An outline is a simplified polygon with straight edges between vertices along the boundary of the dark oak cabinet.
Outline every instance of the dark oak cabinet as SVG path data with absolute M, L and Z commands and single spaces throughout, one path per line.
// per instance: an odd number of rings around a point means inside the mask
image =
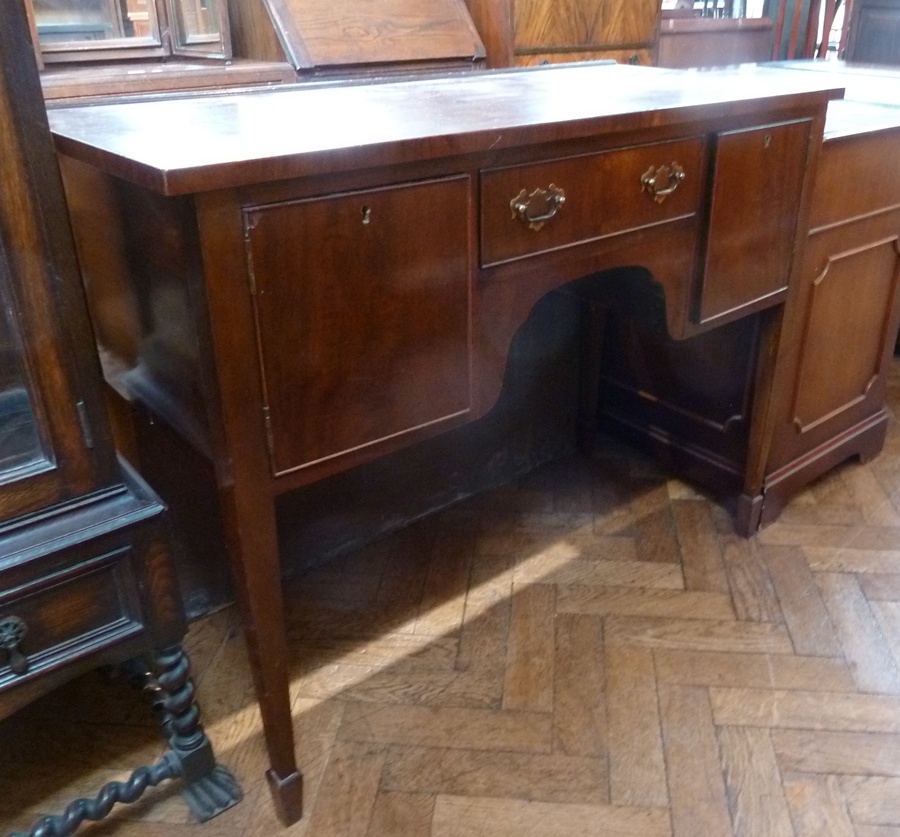
M 185 793 L 197 816 L 207 818 L 240 798 L 233 778 L 213 761 L 211 747 L 199 723 L 182 642 L 186 629 L 174 566 L 177 549 L 163 503 L 115 453 L 101 395 L 101 380 L 56 162 L 22 6 L 8 3 L 0 11 L 0 152 L 5 173 L 0 182 L 0 561 L 0 716 L 6 717 L 30 701 L 84 671 L 104 665 L 122 664 L 154 694 L 170 751 L 150 772 L 152 785 L 173 777 L 185 780 Z M 61 834 L 69 834 L 83 818 L 99 819 L 115 801 L 134 801 L 145 787 L 138 784 L 111 789 L 53 826 Z

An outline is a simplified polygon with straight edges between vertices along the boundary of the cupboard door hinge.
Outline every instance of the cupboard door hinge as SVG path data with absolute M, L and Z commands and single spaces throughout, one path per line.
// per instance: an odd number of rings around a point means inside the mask
M 76 402 L 76 409 L 85 445 L 89 449 L 94 448 L 94 438 L 85 402 L 81 400 Z
M 266 436 L 266 440 L 268 451 L 270 456 L 274 456 L 274 438 L 270 406 L 266 405 L 263 408 L 263 413 Z
M 254 268 L 253 265 L 252 257 L 248 251 L 247 265 L 249 290 L 251 297 L 257 297 L 257 286 Z
M 252 215 L 245 217 L 244 222 L 243 234 L 245 247 L 249 289 L 252 297 L 256 297 L 257 293 L 257 284 L 255 274 L 252 249 L 250 245 L 251 237 L 251 232 L 256 224 L 256 217 Z

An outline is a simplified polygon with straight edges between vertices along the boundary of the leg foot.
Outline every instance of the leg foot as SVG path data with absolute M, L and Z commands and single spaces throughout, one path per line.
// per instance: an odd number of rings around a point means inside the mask
M 298 821 L 302 815 L 303 789 L 302 776 L 299 772 L 295 772 L 283 778 L 279 777 L 271 768 L 266 774 L 277 815 L 284 825 L 290 825 Z
M 216 764 L 211 744 L 200 722 L 200 710 L 194 698 L 194 686 L 189 674 L 189 659 L 179 645 L 158 653 L 156 661 L 159 675 L 149 678 L 144 688 L 150 694 L 156 715 L 164 735 L 168 738 L 171 752 L 181 765 L 184 784 L 182 795 L 195 817 L 202 823 L 234 805 L 242 799 L 242 791 L 230 771 Z

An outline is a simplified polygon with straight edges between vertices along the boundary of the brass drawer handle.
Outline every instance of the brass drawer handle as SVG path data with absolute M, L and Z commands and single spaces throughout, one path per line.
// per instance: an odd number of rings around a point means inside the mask
M 6 650 L 9 658 L 9 667 L 15 674 L 20 675 L 26 673 L 29 667 L 28 661 L 19 648 L 19 644 L 27 632 L 27 626 L 23 619 L 16 616 L 10 616 L 0 620 L 0 647 Z
M 656 203 L 661 203 L 676 190 L 681 182 L 686 177 L 683 169 L 676 161 L 669 166 L 664 165 L 657 167 L 652 166 L 639 178 L 643 189 Z
M 546 222 L 554 217 L 565 202 L 565 195 L 564 190 L 551 183 L 546 191 L 539 188 L 529 194 L 525 188 L 518 195 L 509 202 L 513 220 L 517 218 L 528 225 L 529 229 L 536 231 L 540 230 Z

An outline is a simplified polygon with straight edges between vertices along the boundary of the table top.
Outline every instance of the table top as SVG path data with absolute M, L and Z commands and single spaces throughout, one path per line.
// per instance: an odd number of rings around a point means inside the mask
M 673 70 L 604 63 L 585 63 L 510 70 L 475 72 L 435 78 L 283 87 L 162 97 L 151 100 L 56 108 L 48 112 L 58 151 L 165 195 L 175 195 L 377 165 L 386 165 L 620 132 L 661 128 L 697 119 L 739 116 L 767 107 L 799 106 L 841 96 L 841 86 L 825 75 L 746 66 L 702 71 Z

